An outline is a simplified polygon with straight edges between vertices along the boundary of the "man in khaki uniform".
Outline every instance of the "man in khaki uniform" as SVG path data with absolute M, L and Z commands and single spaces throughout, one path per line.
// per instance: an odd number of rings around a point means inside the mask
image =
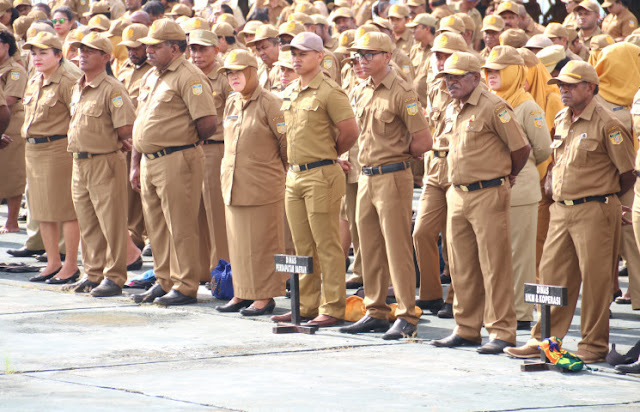
M 76 292 L 90 292 L 92 296 L 101 297 L 120 295 L 127 278 L 127 205 L 126 198 L 127 174 L 126 159 L 122 150 L 130 150 L 132 128 L 135 118 L 135 110 L 123 85 L 118 80 L 106 74 L 106 66 L 111 59 L 112 45 L 106 35 L 91 33 L 71 46 L 79 48 L 79 67 L 85 72 L 73 89 L 69 134 L 68 151 L 73 153 L 72 195 L 81 235 L 82 261 L 86 277 L 73 284 L 65 286 L 65 290 L 72 290 Z
M 151 64 L 147 61 L 146 46 L 137 40 L 146 36 L 149 28 L 141 24 L 132 24 L 123 31 L 123 39 L 120 44 L 126 46 L 129 58 L 125 61 L 118 74 L 118 79 L 123 83 L 134 106 L 137 110 L 138 99 L 142 77 L 152 68 Z M 133 242 L 141 249 L 146 245 L 144 239 L 147 235 L 142 208 L 142 201 L 138 190 L 134 190 L 131 185 L 127 184 L 128 202 L 128 225 L 129 233 Z M 127 152 L 127 169 L 130 170 L 131 158 L 131 154 Z
M 608 13 L 602 22 L 602 31 L 608 34 L 617 41 L 622 41 L 638 27 L 638 20 L 634 14 L 628 9 L 629 4 L 629 0 L 606 0 L 602 3 L 602 7 L 607 9 Z
M 559 112 L 555 120 L 555 133 L 552 144 L 554 161 L 547 177 L 546 190 L 552 193 L 555 202 L 550 209 L 550 224 L 540 266 L 540 283 L 568 287 L 568 307 L 551 306 L 551 336 L 564 337 L 570 327 L 582 285 L 581 326 L 581 337 L 576 354 L 586 363 L 602 362 L 609 351 L 609 306 L 613 292 L 611 279 L 617 268 L 621 223 L 621 205 L 617 197 L 632 188 L 635 178 L 633 168 L 634 151 L 632 137 L 620 122 L 595 100 L 599 82 L 595 69 L 586 62 L 570 61 L 550 83 L 559 85 L 563 103 L 568 107 Z M 505 350 L 509 355 L 523 358 L 537 356 L 541 326 L 539 321 L 531 332 L 531 340 L 524 346 Z
M 410 11 L 409 17 L 413 20 L 417 15 L 421 14 L 426 13 L 426 0 L 408 0 L 406 3 Z
M 131 175 L 132 185 L 141 187 L 144 215 L 154 253 L 154 272 L 158 282 L 145 293 L 132 296 L 137 303 L 154 302 L 163 305 L 177 305 L 195 303 L 200 277 L 199 234 L 198 217 L 203 181 L 203 152 L 199 142 L 207 139 L 215 133 L 217 120 L 213 95 L 208 81 L 199 69 L 187 61 L 183 55 L 187 47 L 185 34 L 178 24 L 168 19 L 161 19 L 154 22 L 147 36 L 138 40 L 147 45 L 148 60 L 154 67 L 143 78 L 138 99 L 138 116 L 133 128 L 134 148 Z
M 226 225 L 224 203 L 222 197 L 220 174 L 222 161 L 224 154 L 224 140 L 222 116 L 218 116 L 216 131 L 211 137 L 203 141 L 204 161 L 205 172 L 202 193 L 210 242 L 210 246 L 208 263 L 209 271 L 217 266 L 219 259 L 229 260 L 229 252 Z M 208 77 L 212 88 L 216 112 L 222 115 L 228 97 L 232 90 L 227 79 L 223 74 L 218 72 L 220 66 L 217 59 L 218 55 L 217 49 L 218 39 L 213 31 L 203 30 L 195 30 L 189 33 L 189 44 L 192 62 Z
M 578 36 L 584 47 L 588 50 L 590 49 L 590 42 L 593 37 L 602 33 L 602 31 L 598 25 L 598 21 L 600 16 L 600 10 L 598 5 L 595 1 L 589 0 L 584 0 L 578 4 L 574 10 L 578 17 L 577 21 L 577 25 L 579 29 Z
M 414 40 L 412 30 L 407 28 L 407 24 L 409 21 L 409 10 L 407 6 L 402 4 L 395 4 L 389 8 L 388 19 L 393 29 L 393 36 L 395 41 L 396 47 L 400 48 L 403 52 L 409 55 L 413 45 L 414 45 Z
M 473 20 L 475 28 L 471 43 L 470 44 L 473 50 L 480 50 L 480 48 L 482 37 L 480 30 L 482 25 L 482 16 L 476 7 L 480 0 L 463 0 L 458 4 L 459 12 L 468 14 Z
M 290 165 L 286 180 L 285 207 L 297 255 L 314 256 L 314 274 L 302 275 L 300 281 L 300 308 L 302 317 L 315 318 L 307 325 L 332 326 L 341 323 L 344 316 L 346 294 L 344 272 L 344 257 L 339 235 L 339 215 L 341 199 L 345 192 L 345 178 L 343 170 L 336 162 L 338 156 L 352 147 L 358 135 L 357 126 L 347 96 L 337 84 L 322 73 L 323 46 L 322 39 L 313 33 L 304 32 L 297 35 L 283 50 L 291 50 L 294 67 L 300 78 L 292 82 L 284 92 L 282 108 L 287 126 L 287 155 Z M 271 317 L 275 322 L 286 322 L 291 320 L 291 312 L 284 315 Z
M 394 62 L 402 73 L 401 76 L 411 84 L 415 76 L 415 75 L 411 61 L 407 53 L 393 43 L 393 51 L 391 56 L 392 62 Z M 371 25 L 379 29 L 377 30 L 388 35 L 393 42 L 394 42 L 392 26 L 387 19 L 376 18 Z M 361 30 L 364 26 L 358 29 L 356 33 L 355 40 L 362 36 Z
M 427 91 L 427 79 L 430 68 L 430 59 L 432 55 L 431 48 L 435 35 L 436 25 L 436 21 L 434 17 L 426 13 L 423 13 L 416 16 L 411 23 L 407 23 L 406 27 L 413 29 L 413 34 L 415 42 L 411 49 L 409 54 L 414 71 L 416 75 L 413 82 L 413 86 L 419 98 L 421 105 L 425 105 L 425 98 Z
M 385 330 L 385 340 L 416 336 L 418 319 L 415 310 L 415 274 L 412 263 L 411 227 L 413 186 L 413 179 L 409 160 L 422 154 L 431 148 L 431 136 L 415 91 L 388 65 L 391 57 L 392 45 L 391 39 L 383 33 L 368 33 L 357 40 L 350 50 L 356 51 L 364 72 L 369 78 L 354 88 L 353 98 L 361 131 L 359 142 L 359 162 L 362 166 L 362 173 L 359 180 L 356 217 L 361 247 L 365 296 L 366 315 L 353 325 L 341 328 L 340 332 L 355 333 Z M 391 280 L 398 305 L 396 312 L 397 320 L 387 332 L 390 308 L 386 303 L 387 292 Z
M 551 40 L 554 44 L 561 45 L 565 48 L 565 52 L 566 56 L 573 60 L 582 60 L 582 58 L 573 52 L 569 47 L 569 29 L 562 25 L 558 23 L 549 23 L 545 29 L 544 35 Z
M 447 4 L 446 0 L 429 0 L 429 4 L 432 11 L 431 15 L 436 18 L 437 21 L 439 21 L 443 18 L 454 14 Z
M 480 52 L 480 56 L 484 59 L 487 59 L 492 49 L 500 44 L 499 38 L 505 27 L 505 22 L 500 16 L 490 15 L 483 18 L 483 25 L 481 31 L 483 40 L 485 44 L 485 48 Z
M 478 349 L 478 353 L 489 354 L 501 353 L 504 348 L 515 344 L 516 321 L 513 297 L 513 280 L 511 254 L 507 252 L 511 244 L 509 228 L 510 187 L 529 157 L 530 147 L 509 105 L 504 100 L 480 87 L 480 61 L 470 53 L 455 52 L 448 58 L 439 77 L 443 75 L 453 101 L 447 108 L 453 121 L 448 162 L 450 179 L 453 186 L 447 193 L 447 245 L 455 294 L 453 311 L 457 326 L 449 337 L 431 342 L 437 347 L 476 346 L 481 342 L 480 331 L 483 325 L 489 332 L 490 340 Z
M 278 29 L 269 25 L 262 25 L 256 30 L 254 39 L 245 43 L 250 47 L 255 47 L 256 53 L 262 62 L 258 70 L 259 84 L 268 91 L 276 91 L 280 88 L 279 81 L 279 77 L 278 68 L 274 65 L 278 60 L 279 51 L 278 38 Z

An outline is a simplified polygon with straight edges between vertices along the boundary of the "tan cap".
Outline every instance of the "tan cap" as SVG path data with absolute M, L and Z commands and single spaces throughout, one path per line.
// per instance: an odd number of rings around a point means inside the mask
M 525 45 L 526 48 L 536 48 L 540 49 L 553 45 L 553 42 L 546 36 L 542 34 L 537 34 L 529 38 L 529 39 Z
M 493 15 L 488 15 L 483 19 L 483 23 L 481 31 L 493 31 L 502 32 L 505 27 L 505 23 L 501 16 Z
M 333 11 L 331 16 L 330 17 L 331 20 L 335 20 L 333 19 L 340 17 L 350 18 L 354 18 L 353 13 L 350 8 L 344 7 L 340 7 Z
M 547 38 L 569 38 L 569 34 L 567 28 L 561 24 L 556 22 L 552 22 L 554 23 L 549 23 L 545 29 L 544 34 Z
M 459 17 L 455 15 L 452 15 L 445 17 L 440 20 L 439 25 L 438 31 L 439 33 L 447 31 L 456 33 L 461 34 L 465 32 L 465 24 L 463 20 Z
M 388 32 L 393 32 L 393 27 L 390 22 L 389 20 L 378 17 L 373 20 L 372 24 L 380 29 L 384 29 L 390 31 Z
M 600 5 L 604 8 L 613 6 L 617 1 L 615 0 L 606 0 Z
M 406 27 L 413 28 L 411 27 L 416 27 L 419 25 L 423 25 L 429 27 L 437 27 L 437 21 L 435 17 L 428 13 L 421 13 L 416 15 L 412 21 L 412 22 L 406 24 Z
M 314 14 L 310 12 L 315 8 L 311 2 L 305 1 L 298 1 L 294 9 L 294 12 L 308 14 L 306 15 Z
M 57 35 L 54 29 L 49 25 L 45 23 L 35 21 L 37 22 L 32 23 L 32 24 L 27 31 L 27 32 L 26 36 L 28 40 L 34 37 L 39 33 L 42 32 L 46 32 L 54 35 L 57 36 Z
M 517 15 L 520 15 L 519 10 L 519 5 L 516 3 L 512 1 L 506 1 L 499 4 L 495 12 L 496 15 L 499 15 L 505 12 L 509 12 L 513 13 Z
M 421 5 L 426 5 L 426 0 L 408 0 L 406 4 L 408 5 L 406 6 L 416 7 L 423 6 Z
M 32 4 L 30 0 L 14 0 L 13 3 L 13 7 L 16 8 L 19 6 L 25 5 L 28 6 L 32 6 Z
M 8 10 L 12 8 L 12 4 L 11 0 L 0 0 L 0 13 L 4 13 Z
M 355 31 L 354 41 L 363 36 L 364 34 L 372 32 L 380 32 L 380 31 L 377 26 L 376 26 L 372 24 L 365 24 L 361 26 Z
M 281 51 L 279 54 L 279 60 L 273 65 L 277 66 L 284 67 L 294 70 L 293 66 L 292 57 L 291 51 Z
M 296 35 L 305 31 L 304 26 L 300 22 L 296 21 L 289 21 L 280 25 L 278 30 L 279 36 L 286 34 L 295 37 Z
M 610 45 L 614 44 L 615 40 L 611 36 L 607 34 L 599 34 L 591 38 L 590 45 L 590 50 L 601 50 Z
M 279 34 L 277 29 L 271 25 L 264 24 L 256 29 L 255 36 L 253 40 L 246 44 L 254 44 L 260 41 L 268 39 L 277 39 L 278 34 Z
M 189 33 L 194 30 L 209 30 L 210 26 L 206 19 L 199 17 L 193 17 L 188 19 L 182 23 L 179 23 L 181 27 L 185 32 L 185 33 Z
M 409 17 L 410 12 L 409 8 L 405 5 L 401 4 L 393 4 L 389 9 L 388 13 L 388 17 L 403 18 L 405 18 Z
M 180 3 L 178 3 L 172 7 L 171 12 L 165 14 L 165 15 L 170 16 L 185 16 L 189 18 L 193 15 L 192 9 L 188 6 L 184 4 Z
M 390 38 L 387 34 L 378 32 L 370 32 L 372 33 L 367 33 L 357 39 L 352 45 L 349 49 L 350 51 L 365 50 L 388 52 L 392 52 L 393 46 Z
M 344 7 L 351 7 L 351 1 L 349 0 L 335 0 L 334 2 L 335 8 Z
M 470 15 L 465 13 L 457 13 L 454 15 L 461 18 L 463 22 L 465 27 L 465 31 L 475 31 L 476 26 L 475 23 Z
M 43 49 L 55 49 L 62 50 L 62 44 L 57 35 L 44 31 L 40 31 L 23 45 L 22 48 L 29 51 L 32 47 Z
M 175 41 L 186 40 L 186 35 L 183 29 L 179 25 L 178 23 L 170 19 L 165 18 L 154 21 L 150 28 L 147 36 L 137 40 L 144 44 L 151 45 L 159 44 L 165 41 Z
M 229 24 L 230 25 L 234 28 L 234 30 L 239 26 L 239 22 L 237 20 L 233 15 L 228 13 L 225 13 L 221 15 L 216 19 L 216 23 L 220 23 L 220 22 Z
M 525 46 L 528 40 L 528 37 L 525 32 L 521 29 L 506 29 L 499 37 L 500 45 L 509 45 L 516 48 L 523 47 Z
M 450 54 L 457 52 L 465 52 L 469 51 L 469 47 L 464 39 L 461 34 L 450 32 L 444 32 L 436 37 L 434 40 L 434 45 L 430 51 L 436 52 L 440 52 Z
M 135 23 L 126 27 L 123 31 L 122 40 L 119 44 L 127 47 L 136 48 L 144 45 L 138 40 L 148 35 L 149 28 L 145 25 L 139 23 Z
M 587 62 L 575 60 L 571 60 L 561 70 L 557 77 L 548 80 L 547 84 L 554 84 L 563 83 L 576 84 L 582 82 L 586 82 L 595 84 L 599 84 L 599 79 L 595 68 Z
M 125 27 L 129 26 L 132 22 L 127 18 L 123 16 L 121 18 L 111 21 L 109 30 L 107 33 L 108 37 L 121 36 Z
M 83 37 L 81 41 L 75 41 L 71 43 L 71 47 L 80 47 L 82 44 L 93 49 L 99 50 L 107 54 L 111 54 L 113 51 L 113 47 L 111 42 L 107 36 L 103 33 L 92 32 L 87 35 Z
M 526 65 L 522 57 L 515 48 L 508 46 L 496 46 L 491 51 L 485 63 L 482 67 L 483 68 L 495 70 L 501 70 L 512 65 Z
M 32 8 L 28 14 L 26 15 L 34 19 L 34 21 L 41 20 L 47 20 L 48 18 L 45 12 L 38 8 Z
M 633 34 L 632 32 L 632 34 L 626 37 L 624 41 L 628 43 L 635 44 L 633 45 L 640 46 L 640 34 Z
M 81 41 L 84 37 L 90 33 L 90 31 L 86 32 L 85 32 L 80 29 L 72 29 L 67 35 L 65 39 L 65 43 L 72 43 L 76 41 Z
M 322 53 L 324 50 L 323 42 L 321 38 L 314 33 L 308 32 L 302 32 L 297 35 L 292 39 L 291 43 L 282 47 L 282 50 L 289 50 L 293 48 L 304 51 L 314 51 Z
M 570 43 L 574 41 L 578 36 L 578 32 L 575 28 L 571 27 L 566 27 L 568 35 L 568 42 Z
M 198 29 L 193 31 L 189 33 L 188 42 L 189 45 L 214 46 L 214 47 L 218 46 L 218 36 L 210 30 L 204 30 Z
M 550 74 L 555 68 L 558 62 L 566 58 L 566 54 L 564 46 L 559 45 L 554 45 L 545 48 L 538 52 L 536 55 L 541 62 L 547 69 Z
M 582 8 L 591 12 L 600 13 L 600 9 L 598 3 L 596 3 L 590 0 L 584 0 L 578 4 L 574 10 L 574 12 L 577 12 L 577 9 Z
M 105 15 L 110 12 L 110 6 L 108 2 L 106 1 L 100 1 L 91 4 L 90 7 L 89 11 L 83 14 L 84 17 L 90 17 L 94 15 L 103 14 Z
M 304 25 L 311 25 L 315 24 L 314 20 L 308 15 L 304 13 L 298 12 L 294 13 L 293 13 L 288 17 L 287 21 L 296 21 Z
M 26 33 L 29 27 L 30 27 L 34 20 L 32 17 L 26 16 L 20 16 L 13 22 L 13 26 L 14 32 L 18 37 L 23 37 Z
M 530 50 L 526 48 L 518 48 L 517 50 L 520 55 L 523 59 L 526 66 L 529 67 L 533 67 L 540 63 L 539 59 L 537 58 L 535 53 L 534 53 Z
M 348 47 L 350 47 L 355 39 L 356 31 L 355 29 L 349 29 L 340 34 L 338 41 L 339 46 L 336 48 L 335 53 L 340 53 L 345 54 L 349 52 Z
M 465 52 L 455 52 L 445 61 L 443 70 L 437 74 L 437 77 L 441 77 L 446 74 L 461 75 L 468 73 L 475 73 L 480 72 L 481 68 L 480 60 L 473 54 Z
M 320 25 L 329 26 L 329 23 L 326 17 L 320 14 L 315 14 L 311 16 L 315 24 Z
M 218 69 L 218 72 L 222 72 L 226 70 L 242 70 L 248 67 L 258 68 L 258 65 L 255 56 L 250 52 L 246 50 L 235 49 L 230 52 L 227 56 L 224 61 L 224 65 Z
M 96 15 L 92 16 L 87 25 L 90 29 L 95 30 L 103 31 L 105 32 L 109 30 L 111 23 L 109 19 L 105 15 L 101 14 Z
M 255 34 L 256 31 L 258 27 L 262 26 L 264 23 L 260 21 L 254 20 L 250 20 L 244 25 L 243 30 L 238 33 L 238 37 L 242 39 L 244 42 L 244 35 L 247 34 Z
M 232 35 L 233 37 L 235 32 L 233 27 L 229 24 L 224 22 L 217 22 L 219 23 L 214 24 L 211 30 L 214 33 L 218 36 L 231 37 Z

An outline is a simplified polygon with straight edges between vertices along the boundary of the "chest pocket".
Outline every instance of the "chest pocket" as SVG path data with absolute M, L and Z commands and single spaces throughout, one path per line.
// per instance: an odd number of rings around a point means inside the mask
M 49 90 L 45 92 L 41 92 L 41 96 L 37 104 L 37 108 L 36 112 L 38 117 L 45 118 L 49 115 L 50 110 L 55 106 L 58 101 L 57 94 L 57 89 L 55 90 Z
M 583 139 L 578 142 L 575 150 L 574 148 L 575 156 L 574 162 L 576 166 L 585 166 L 594 160 L 594 156 L 599 144 L 598 141 L 591 139 Z
M 484 126 L 484 122 L 477 120 L 473 121 L 465 121 L 461 130 L 462 145 L 466 147 L 475 149 L 480 147 L 481 143 L 481 136 L 483 132 Z
M 295 112 L 294 117 L 296 121 L 298 127 L 305 127 L 313 122 L 313 120 L 320 106 L 320 102 L 315 98 L 307 98 L 303 99 L 295 105 Z
M 393 123 L 396 117 L 394 113 L 384 108 L 373 110 L 372 128 L 374 133 L 378 137 L 384 137 L 390 135 L 393 131 Z

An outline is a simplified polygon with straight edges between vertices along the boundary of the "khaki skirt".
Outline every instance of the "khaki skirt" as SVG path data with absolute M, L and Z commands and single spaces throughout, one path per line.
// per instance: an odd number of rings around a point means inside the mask
M 12 135 L 13 142 L 3 149 L 0 150 L 0 199 L 9 198 L 20 196 L 24 193 L 26 182 L 25 149 L 25 140 L 19 136 Z
M 284 295 L 287 274 L 275 272 L 274 254 L 284 254 L 284 201 L 282 200 L 271 204 L 258 206 L 226 206 L 226 222 L 230 257 L 235 297 L 252 300 L 265 299 Z
M 29 186 L 28 195 L 29 208 L 32 219 L 43 222 L 62 222 L 76 220 L 76 216 L 71 193 L 71 186 L 73 159 L 71 153 L 67 152 L 67 139 L 62 139 L 53 142 L 37 144 L 26 143 L 26 154 L 27 182 Z

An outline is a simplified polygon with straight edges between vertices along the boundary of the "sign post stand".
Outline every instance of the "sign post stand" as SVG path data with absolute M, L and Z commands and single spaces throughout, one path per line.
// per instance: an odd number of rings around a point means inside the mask
M 567 306 L 567 288 L 563 287 L 525 283 L 524 286 L 524 300 L 528 303 L 538 304 L 540 308 L 541 341 L 550 337 L 551 329 L 551 317 L 550 312 L 551 306 Z M 561 372 L 566 372 L 566 370 L 551 363 L 547 359 L 544 351 L 540 348 L 540 359 L 537 361 L 526 361 L 521 366 L 521 371 L 527 372 L 536 371 L 551 370 Z
M 279 254 L 275 256 L 275 266 L 277 272 L 290 273 L 291 305 L 291 324 L 279 324 L 273 327 L 273 333 L 277 334 L 288 333 L 298 333 L 313 334 L 318 330 L 318 326 L 301 326 L 299 283 L 299 274 L 313 274 L 313 257 L 286 255 Z

